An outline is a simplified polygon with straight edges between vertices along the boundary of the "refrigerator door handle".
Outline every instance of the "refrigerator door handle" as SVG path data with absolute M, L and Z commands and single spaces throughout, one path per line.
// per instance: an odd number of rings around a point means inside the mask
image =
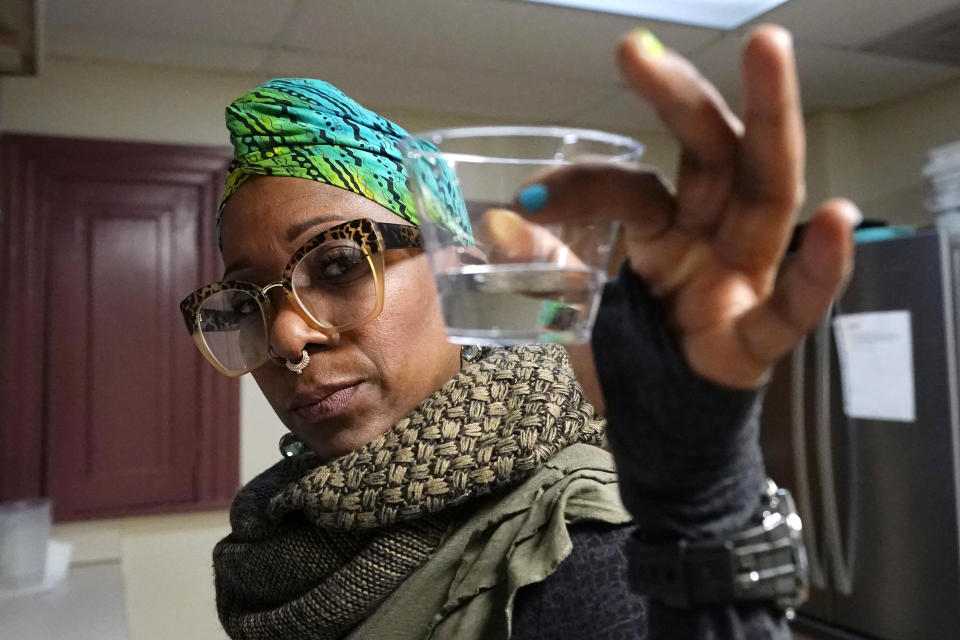
M 791 364 L 791 397 L 790 401 L 791 413 L 790 417 L 792 448 L 797 483 L 797 505 L 802 522 L 807 532 L 805 539 L 806 543 L 811 585 L 820 589 L 826 589 L 826 580 L 822 562 L 818 547 L 817 532 L 812 505 L 812 499 L 808 469 L 808 459 L 806 443 L 805 396 L 806 338 L 795 348 Z
M 842 594 L 848 596 L 852 595 L 852 562 L 848 563 L 845 555 L 841 530 L 834 469 L 831 427 L 831 325 L 833 313 L 832 307 L 819 325 L 814 335 L 815 385 L 815 429 L 818 455 L 817 459 L 825 520 L 824 527 L 827 548 L 832 566 L 836 589 Z

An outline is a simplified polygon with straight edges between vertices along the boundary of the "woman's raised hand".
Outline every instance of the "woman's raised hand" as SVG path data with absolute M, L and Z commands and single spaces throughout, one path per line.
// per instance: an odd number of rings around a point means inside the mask
M 780 269 L 804 194 L 804 132 L 791 39 L 780 27 L 760 26 L 748 40 L 742 58 L 743 113 L 738 119 L 712 85 L 683 57 L 665 48 L 647 31 L 627 35 L 619 47 L 619 62 L 625 79 L 656 111 L 683 148 L 675 191 L 654 173 L 599 165 L 572 165 L 545 176 L 536 188 L 535 205 L 525 207 L 531 221 L 542 222 L 589 214 L 623 220 L 629 264 L 663 306 L 671 330 L 691 368 L 701 376 L 728 387 L 751 388 L 763 382 L 775 362 L 811 330 L 828 307 L 852 266 L 852 229 L 860 215 L 851 202 L 832 199 L 821 206 L 809 224 L 798 252 Z

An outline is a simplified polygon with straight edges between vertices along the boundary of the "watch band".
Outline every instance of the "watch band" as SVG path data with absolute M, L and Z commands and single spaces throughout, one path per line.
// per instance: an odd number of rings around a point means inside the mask
M 675 607 L 763 600 L 768 600 L 785 609 L 791 610 L 806 601 L 808 586 L 806 554 L 802 539 L 801 522 L 789 491 L 779 488 L 770 480 L 756 524 L 722 539 L 695 541 L 684 540 L 667 545 L 648 545 L 632 537 L 627 543 L 631 587 L 651 598 Z

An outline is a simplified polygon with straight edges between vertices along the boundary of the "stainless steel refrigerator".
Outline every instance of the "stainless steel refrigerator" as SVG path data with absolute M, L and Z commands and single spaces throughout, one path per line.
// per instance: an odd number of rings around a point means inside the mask
M 960 240 L 931 230 L 914 236 L 857 245 L 855 272 L 849 285 L 821 326 L 778 366 L 765 401 L 762 440 L 769 476 L 794 492 L 802 518 L 811 567 L 811 594 L 808 603 L 799 610 L 794 629 L 817 638 L 866 638 L 888 640 L 931 640 L 960 638 L 960 453 L 957 325 L 960 290 Z M 885 333 L 861 333 L 853 348 L 842 328 L 862 319 L 895 318 L 905 333 L 889 352 L 873 351 L 873 337 L 884 348 Z M 862 400 L 867 403 L 893 402 L 899 409 L 877 408 L 878 416 L 855 404 Z M 848 351 L 860 349 L 859 362 L 852 362 Z

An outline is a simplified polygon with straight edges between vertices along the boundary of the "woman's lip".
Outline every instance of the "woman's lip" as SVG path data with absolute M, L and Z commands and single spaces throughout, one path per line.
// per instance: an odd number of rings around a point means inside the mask
M 304 403 L 291 410 L 294 416 L 303 423 L 313 423 L 342 411 L 351 401 L 357 390 L 359 383 L 354 383 L 348 386 L 342 387 L 316 401 Z

